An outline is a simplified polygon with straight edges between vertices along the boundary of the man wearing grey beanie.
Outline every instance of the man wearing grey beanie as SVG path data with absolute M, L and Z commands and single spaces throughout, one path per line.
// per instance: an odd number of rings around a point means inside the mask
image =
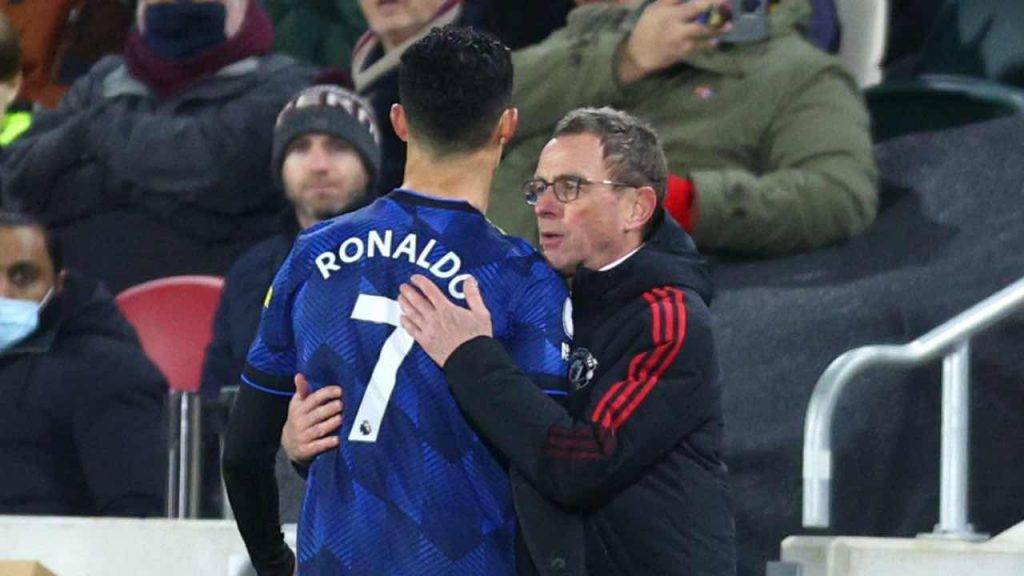
M 281 233 L 255 246 L 238 260 L 227 274 L 223 293 L 214 324 L 214 336 L 206 355 L 201 390 L 206 399 L 215 399 L 222 387 L 237 385 L 249 346 L 256 332 L 263 299 L 276 271 L 290 250 L 297 233 L 317 223 L 369 204 L 380 164 L 380 133 L 371 109 L 357 95 L 336 86 L 322 85 L 303 89 L 284 106 L 276 120 L 272 148 L 271 175 L 292 204 L 282 216 Z M 217 496 L 205 499 L 204 511 L 213 514 L 222 505 L 215 500 L 220 494 L 219 465 L 215 458 L 219 450 L 215 441 L 205 451 L 213 456 L 203 466 L 212 473 L 205 474 L 204 493 Z M 298 502 L 281 502 L 282 518 L 294 521 L 297 515 Z M 223 429 L 223 422 L 211 422 L 212 429 Z M 286 485 L 283 493 L 298 492 Z M 288 483 L 298 478 L 292 473 Z M 281 413 L 288 408 L 286 399 Z

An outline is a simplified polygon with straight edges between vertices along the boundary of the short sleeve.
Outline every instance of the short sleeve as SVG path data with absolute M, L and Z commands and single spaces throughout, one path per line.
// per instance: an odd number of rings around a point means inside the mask
M 248 352 L 246 364 L 242 374 L 243 383 L 263 392 L 290 397 L 295 392 L 293 379 L 297 369 L 297 365 L 292 317 L 295 297 L 303 282 L 298 264 L 300 249 L 297 245 L 282 264 L 264 298 L 260 322 L 256 336 Z
M 567 361 L 571 347 L 571 307 L 564 281 L 559 277 L 539 258 L 532 266 L 530 278 L 516 299 L 511 310 L 511 336 L 504 346 L 515 363 L 551 396 L 564 396 L 568 393 L 566 385 Z

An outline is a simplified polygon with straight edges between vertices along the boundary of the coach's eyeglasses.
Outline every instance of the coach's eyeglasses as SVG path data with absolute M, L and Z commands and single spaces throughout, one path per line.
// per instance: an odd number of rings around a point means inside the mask
M 531 206 L 535 206 L 543 193 L 550 187 L 553 191 L 555 198 L 562 203 L 568 203 L 578 199 L 582 186 L 599 184 L 617 187 L 635 187 L 637 185 L 607 180 L 594 181 L 575 176 L 563 176 L 549 182 L 541 178 L 536 178 L 526 181 L 521 188 L 526 203 Z

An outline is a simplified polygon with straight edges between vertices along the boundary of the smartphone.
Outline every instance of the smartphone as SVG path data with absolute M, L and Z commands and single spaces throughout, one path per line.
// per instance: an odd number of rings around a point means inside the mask
M 697 21 L 713 27 L 722 27 L 728 22 L 732 22 L 732 28 L 728 33 L 721 37 L 721 42 L 736 44 L 757 42 L 766 39 L 769 35 L 768 8 L 768 0 L 732 0 L 727 8 L 715 7 L 698 17 Z

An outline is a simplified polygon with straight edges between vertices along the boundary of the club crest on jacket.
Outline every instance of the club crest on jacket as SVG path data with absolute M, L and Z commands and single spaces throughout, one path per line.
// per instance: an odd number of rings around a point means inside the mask
M 569 358 L 568 377 L 573 389 L 578 391 L 583 389 L 590 385 L 594 377 L 596 369 L 598 365 L 598 361 L 587 348 L 582 347 L 578 347 L 574 349 Z

